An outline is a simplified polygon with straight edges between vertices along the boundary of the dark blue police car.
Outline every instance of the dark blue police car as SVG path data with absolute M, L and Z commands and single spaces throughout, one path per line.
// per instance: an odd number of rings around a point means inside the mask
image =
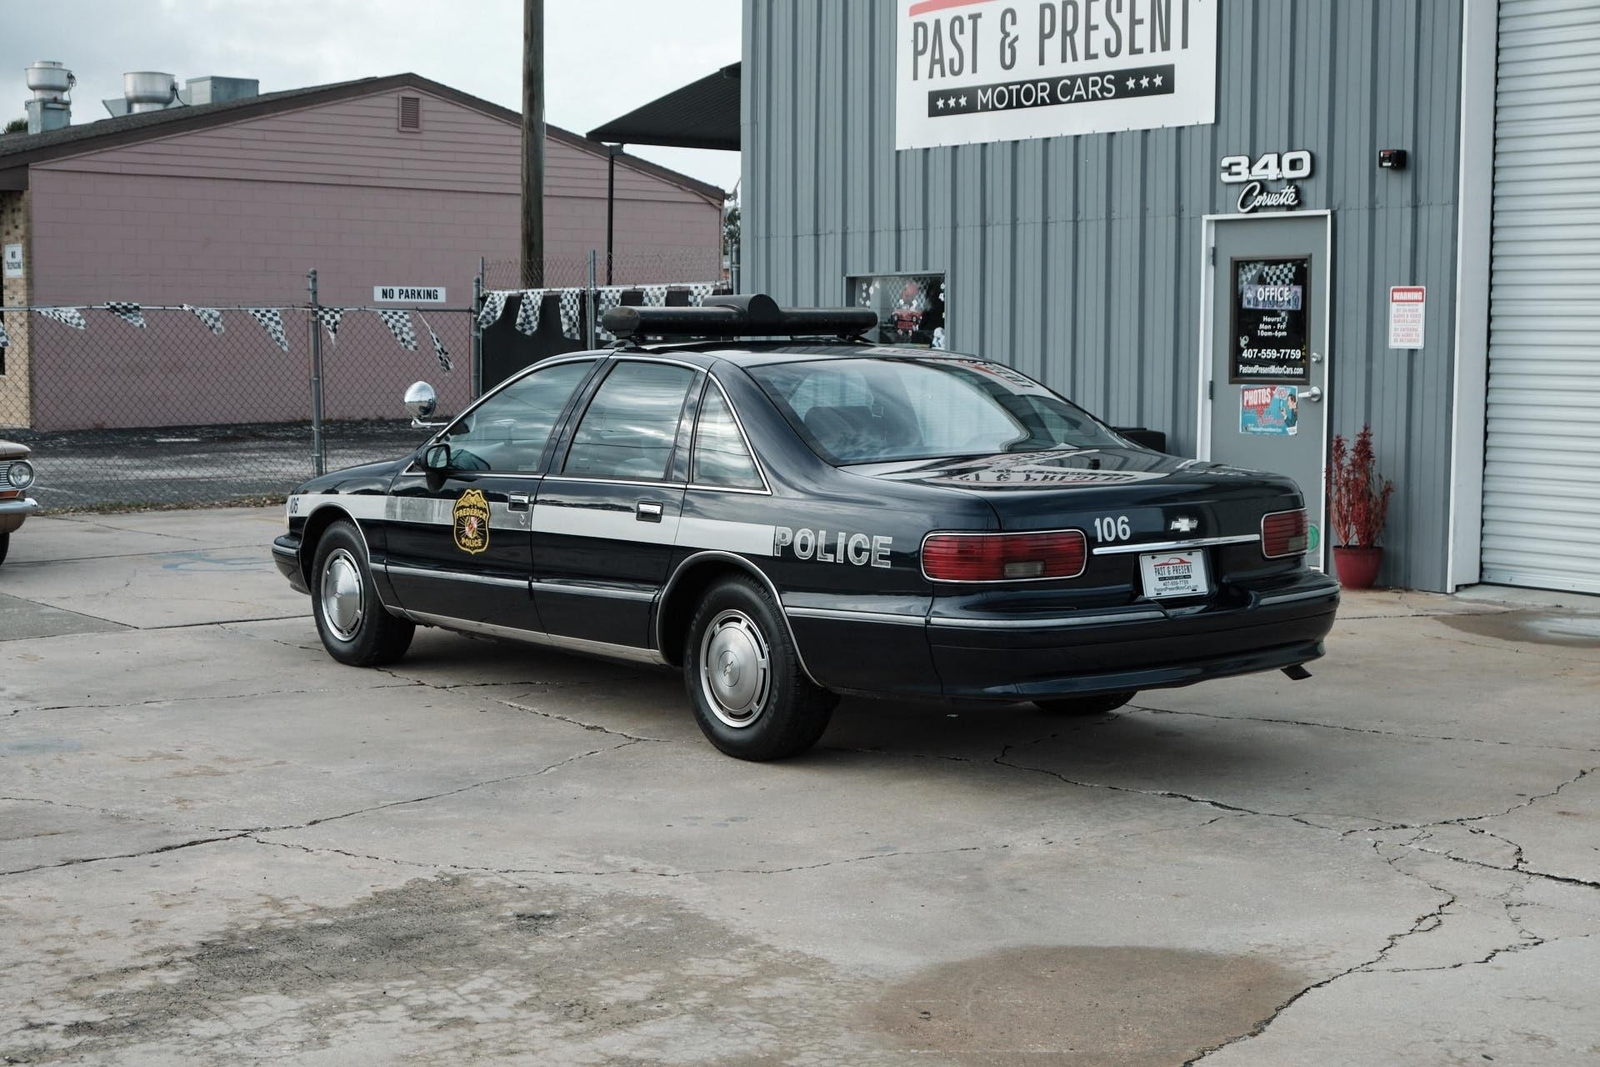
M 513 377 L 445 424 L 412 455 L 315 477 L 288 498 L 288 531 L 272 548 L 278 567 L 311 601 L 326 650 L 344 664 L 379 665 L 404 655 L 416 625 L 513 638 L 599 655 L 681 667 L 700 728 L 723 753 L 757 761 L 801 753 L 822 735 L 839 694 L 1034 703 L 1051 712 L 1105 712 L 1139 691 L 1276 668 L 1301 678 L 1335 620 L 1338 583 L 1306 568 L 1307 520 L 1299 488 L 1285 477 L 1167 456 L 1137 446 L 1038 383 L 996 362 L 942 352 L 874 346 L 858 338 L 876 324 L 871 311 L 781 308 L 759 295 L 693 308 L 616 308 L 605 315 L 616 347 L 546 360 Z M 420 382 L 407 397 L 419 420 L 433 414 L 432 389 Z

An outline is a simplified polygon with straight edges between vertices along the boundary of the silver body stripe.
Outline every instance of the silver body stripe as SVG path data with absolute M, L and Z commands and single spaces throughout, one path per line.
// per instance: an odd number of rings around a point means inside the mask
M 534 503 L 529 510 L 511 511 L 505 503 L 490 502 L 491 530 L 527 530 L 571 536 L 716 550 L 756 556 L 773 556 L 774 525 L 664 514 L 660 523 L 639 521 L 634 511 Z M 301 501 L 297 515 L 304 518 L 325 505 L 346 510 L 353 518 L 425 525 L 453 526 L 454 501 L 446 499 L 346 494 L 301 494 L 289 499 Z
M 800 618 L 814 618 L 854 622 L 891 624 L 895 625 L 924 626 L 928 620 L 926 616 L 895 613 L 800 607 L 786 607 L 784 612 L 791 617 Z
M 775 526 L 768 524 L 749 523 L 692 516 L 686 516 L 680 522 L 678 544 L 683 547 L 720 550 L 748 555 L 771 556 L 773 551 Z
M 534 531 L 568 536 L 651 544 L 672 545 L 676 540 L 679 523 L 676 505 L 666 505 L 660 522 L 640 521 L 631 505 L 625 511 L 590 507 L 568 507 L 535 502 L 532 509 L 531 527 Z
M 530 587 L 530 580 L 526 578 L 510 578 L 473 574 L 462 572 L 410 567 L 392 564 L 387 564 L 384 569 L 391 577 L 395 576 L 471 583 L 518 589 L 528 591 Z
M 935 616 L 928 618 L 928 624 L 933 627 L 952 629 L 1002 629 L 1045 630 L 1103 624 L 1150 621 L 1168 618 L 1168 614 L 1161 611 L 1134 611 L 1117 614 L 1100 614 L 1075 617 L 1037 618 L 1029 619 L 963 619 Z

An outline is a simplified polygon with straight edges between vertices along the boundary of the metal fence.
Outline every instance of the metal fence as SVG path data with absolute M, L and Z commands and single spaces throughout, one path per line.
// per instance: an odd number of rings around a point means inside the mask
M 484 365 L 479 318 L 485 290 L 520 288 L 520 269 L 516 263 L 485 263 L 470 306 L 327 307 L 316 296 L 316 271 L 310 272 L 301 302 L 289 305 L 281 292 L 271 306 L 236 303 L 221 306 L 141 305 L 111 302 L 63 307 L 0 307 L 0 437 L 32 446 L 38 479 L 30 494 L 51 511 L 215 504 L 280 503 L 289 489 L 315 473 L 402 455 L 422 440 L 400 403 L 407 384 L 424 378 L 436 386 L 442 412 L 460 411 L 480 392 Z M 714 251 L 645 254 L 613 265 L 615 283 L 716 283 Z M 597 307 L 589 263 L 604 271 L 604 255 L 592 254 L 547 262 L 546 290 L 581 290 L 585 309 Z

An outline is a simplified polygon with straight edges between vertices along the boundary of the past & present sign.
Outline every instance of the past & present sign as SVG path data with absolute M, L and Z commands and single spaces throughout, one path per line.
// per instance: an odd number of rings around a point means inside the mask
M 897 6 L 896 148 L 906 149 L 1213 123 L 1215 119 L 1218 0 L 894 0 Z

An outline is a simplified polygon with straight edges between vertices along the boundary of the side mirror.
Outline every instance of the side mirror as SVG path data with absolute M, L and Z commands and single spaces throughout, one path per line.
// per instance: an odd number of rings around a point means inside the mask
M 437 396 L 433 387 L 425 381 L 417 381 L 408 387 L 404 395 L 404 406 L 413 414 L 413 425 L 419 427 L 443 425 L 439 423 L 431 424 L 425 421 L 437 411 Z
M 439 473 L 448 472 L 451 468 L 451 453 L 450 446 L 445 443 L 436 443 L 429 446 L 424 450 L 422 458 L 422 465 L 428 472 Z

